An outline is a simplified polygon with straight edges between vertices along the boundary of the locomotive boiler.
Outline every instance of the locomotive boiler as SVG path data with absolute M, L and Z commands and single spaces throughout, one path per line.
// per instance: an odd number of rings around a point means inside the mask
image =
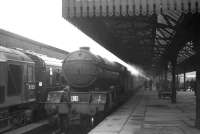
M 70 113 L 67 114 L 79 115 L 77 116 L 82 117 L 85 115 L 91 117 L 95 117 L 93 116 L 106 113 L 109 111 L 115 106 L 120 99 L 118 98 L 123 94 L 124 90 L 127 86 L 124 85 L 127 84 L 127 79 L 124 77 L 128 76 L 127 69 L 119 63 L 115 62 L 111 62 L 99 56 L 92 54 L 87 47 L 84 47 L 79 50 L 68 54 L 63 62 L 62 67 L 62 72 L 68 85 L 70 86 L 70 102 L 68 102 L 70 105 Z M 51 104 L 55 99 L 58 105 L 66 105 L 62 101 L 62 96 L 62 92 L 50 92 L 47 99 Z
M 118 85 L 122 86 L 121 77 L 123 77 L 124 73 L 126 70 L 126 68 L 120 64 L 115 62 L 111 62 L 99 56 L 97 56 L 91 53 L 86 47 L 82 48 L 78 51 L 73 52 L 68 55 L 67 56 L 64 61 L 62 67 L 63 73 L 66 80 L 73 90 L 80 91 L 89 91 L 95 90 L 104 91 L 109 89 L 109 87 Z

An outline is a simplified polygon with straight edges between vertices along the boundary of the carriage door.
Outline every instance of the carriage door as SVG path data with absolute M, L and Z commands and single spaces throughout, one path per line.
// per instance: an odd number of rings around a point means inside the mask
M 0 75 L 1 73 L 0 78 L 0 105 L 2 102 L 3 104 L 5 100 L 5 96 L 6 84 L 6 66 L 4 62 L 0 62 Z

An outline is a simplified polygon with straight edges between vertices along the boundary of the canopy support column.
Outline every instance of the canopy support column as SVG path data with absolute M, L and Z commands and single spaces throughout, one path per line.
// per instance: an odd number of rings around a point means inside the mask
M 171 103 L 176 103 L 176 62 L 174 59 L 172 62 L 172 85 L 171 86 L 172 90 L 171 99 Z
M 196 72 L 196 119 L 195 124 L 196 128 L 200 129 L 200 66 L 198 66 Z
M 186 90 L 186 74 L 184 69 L 184 77 L 183 75 L 184 79 L 184 90 Z

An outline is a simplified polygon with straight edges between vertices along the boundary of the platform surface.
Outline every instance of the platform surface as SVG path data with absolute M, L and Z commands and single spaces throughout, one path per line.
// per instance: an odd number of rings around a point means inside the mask
M 177 97 L 177 104 L 171 104 L 171 101 L 168 99 L 158 99 L 157 91 L 140 91 L 126 103 L 113 113 L 105 119 L 102 122 L 89 132 L 89 134 L 200 134 L 200 130 L 196 129 L 194 125 L 195 119 L 195 98 L 194 93 L 190 92 L 178 92 Z

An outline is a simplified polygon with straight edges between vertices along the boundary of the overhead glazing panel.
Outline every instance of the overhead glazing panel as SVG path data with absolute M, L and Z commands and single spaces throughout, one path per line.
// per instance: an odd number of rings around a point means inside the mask
M 178 54 L 177 61 L 178 64 L 182 62 L 192 56 L 196 54 L 196 52 L 194 50 L 193 46 L 193 42 L 191 41 L 192 42 L 187 42 L 184 47 L 180 50 Z

